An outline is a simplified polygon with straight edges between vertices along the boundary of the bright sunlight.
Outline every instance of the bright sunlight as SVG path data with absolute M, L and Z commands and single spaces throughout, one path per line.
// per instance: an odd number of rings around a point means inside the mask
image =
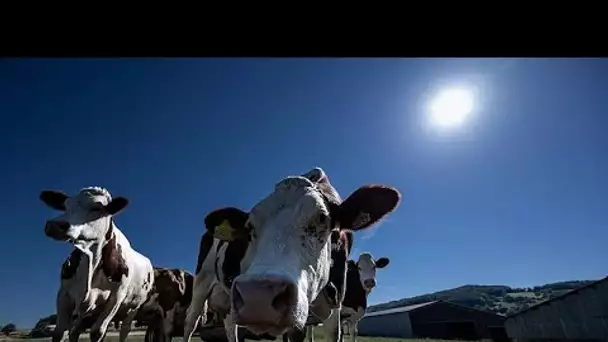
M 465 122 L 472 111 L 474 106 L 474 97 L 473 92 L 464 88 L 452 88 L 440 91 L 432 100 L 430 106 L 430 120 L 433 125 L 448 128 L 458 126 Z

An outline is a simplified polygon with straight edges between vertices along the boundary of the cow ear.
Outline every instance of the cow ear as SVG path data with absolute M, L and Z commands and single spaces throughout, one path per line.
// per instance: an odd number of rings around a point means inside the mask
M 389 258 L 385 257 L 381 257 L 375 261 L 376 267 L 377 268 L 383 268 L 387 266 L 389 264 L 390 260 Z
M 395 210 L 400 202 L 401 198 L 399 191 L 392 187 L 380 185 L 366 185 L 356 190 L 345 200 L 340 205 L 338 211 L 338 221 L 342 229 L 349 229 L 355 231 L 367 228 L 378 222 L 389 213 Z
M 116 215 L 118 214 L 128 206 L 129 202 L 129 200 L 123 197 L 114 197 L 111 202 L 106 205 L 105 208 L 106 212 L 111 215 Z
M 66 210 L 65 205 L 65 201 L 70 197 L 63 192 L 52 190 L 45 190 L 40 193 L 39 198 L 47 205 L 55 210 L 64 211 Z
M 249 235 L 245 227 L 249 214 L 237 208 L 230 207 L 220 209 L 210 212 L 205 219 L 205 223 L 206 229 L 210 232 L 212 232 L 214 237 L 224 241 L 231 241 L 235 239 L 244 237 Z

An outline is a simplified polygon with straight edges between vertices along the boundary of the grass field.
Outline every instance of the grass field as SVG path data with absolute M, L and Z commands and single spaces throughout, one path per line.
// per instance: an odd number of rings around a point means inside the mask
M 409 339 L 387 338 L 373 337 L 359 336 L 357 338 L 357 342 L 442 342 L 442 340 L 420 339 Z M 35 339 L 20 339 L 0 339 L 0 341 L 5 342 L 49 342 L 51 338 Z M 127 341 L 136 342 L 142 342 L 144 337 L 143 335 L 138 334 L 136 335 L 130 335 Z M 118 336 L 113 334 L 106 336 L 105 341 L 110 342 L 118 342 Z M 322 331 L 315 331 L 315 341 L 324 342 Z M 81 337 L 81 341 L 90 341 L 88 334 L 83 334 Z M 350 336 L 344 336 L 344 342 L 351 342 Z M 171 342 L 182 342 L 181 336 L 180 338 L 174 338 Z M 201 341 L 197 336 L 192 339 L 193 342 L 199 342 Z M 280 338 L 275 341 L 282 341 Z M 457 342 L 452 340 L 448 342 Z

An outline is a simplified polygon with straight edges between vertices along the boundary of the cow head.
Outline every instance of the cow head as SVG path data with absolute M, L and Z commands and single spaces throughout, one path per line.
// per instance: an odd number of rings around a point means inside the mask
M 40 199 L 51 208 L 62 211 L 62 214 L 47 221 L 44 230 L 46 236 L 59 241 L 68 241 L 82 248 L 87 248 L 96 243 L 103 244 L 113 238 L 112 231 L 112 217 L 122 211 L 129 203 L 127 199 L 123 197 L 112 198 L 110 194 L 106 189 L 98 187 L 83 188 L 77 195 L 70 197 L 61 191 L 47 190 L 41 192 Z
M 360 280 L 363 287 L 367 292 L 371 291 L 376 285 L 376 271 L 377 269 L 386 267 L 390 262 L 389 258 L 383 257 L 375 260 L 370 253 L 361 253 L 356 264 L 359 271 Z
M 244 273 L 235 278 L 232 287 L 232 313 L 235 324 L 246 326 L 256 334 L 267 333 L 279 335 L 291 328 L 303 328 L 309 312 L 309 305 L 319 294 L 328 282 L 330 276 L 331 248 L 330 236 L 334 230 L 358 231 L 370 227 L 396 208 L 400 201 L 400 194 L 395 188 L 379 185 L 366 185 L 359 188 L 343 202 L 322 169 L 316 167 L 304 175 L 288 177 L 276 184 L 274 192 L 256 204 L 250 213 L 235 211 L 223 219 L 215 217 L 222 225 L 215 232 L 216 237 L 247 231 L 251 240 L 245 258 L 251 264 Z M 243 227 L 228 227 L 233 222 L 245 222 Z

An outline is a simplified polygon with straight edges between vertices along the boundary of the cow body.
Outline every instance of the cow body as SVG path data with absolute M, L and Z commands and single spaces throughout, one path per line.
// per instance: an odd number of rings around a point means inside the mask
M 144 305 L 141 310 L 142 314 L 142 321 L 146 321 L 147 327 L 145 338 L 145 342 L 169 342 L 173 336 L 181 336 L 183 333 L 183 327 L 186 311 L 192 298 L 193 280 L 193 275 L 184 270 L 175 268 L 168 268 L 154 267 L 155 280 L 154 286 L 149 299 Z
M 256 334 L 269 333 L 275 337 L 288 331 L 303 329 L 310 313 L 322 320 L 333 318 L 339 332 L 339 310 L 340 300 L 335 299 L 340 292 L 327 286 L 330 282 L 331 249 L 330 235 L 348 230 L 355 231 L 368 228 L 397 207 L 401 196 L 396 189 L 385 186 L 365 186 L 360 188 L 343 201 L 322 169 L 316 167 L 304 175 L 288 177 L 276 184 L 274 192 L 259 202 L 248 213 L 236 208 L 224 208 L 211 212 L 205 219 L 206 230 L 201 240 L 194 284 L 193 298 L 187 314 L 183 342 L 189 342 L 192 333 L 200 321 L 204 323 L 207 308 L 223 316 L 228 342 L 235 342 L 236 325 L 243 326 Z
M 56 299 L 56 308 L 57 320 L 52 337 L 52 342 L 58 342 L 63 340 L 65 332 L 71 328 L 74 321 L 78 300 L 84 298 L 86 289 L 85 286 L 88 274 L 88 264 L 86 255 L 75 247 L 61 267 L 60 280 L 60 285 Z M 83 329 L 91 328 L 96 318 L 95 316 L 87 316 L 82 323 Z M 122 317 L 116 316 L 114 322 L 120 321 Z
M 120 332 L 120 342 L 124 341 L 129 333 L 132 321 L 140 308 L 147 299 L 154 283 L 154 274 L 150 260 L 132 248 L 130 242 L 114 223 L 113 217 L 128 205 L 128 200 L 122 197 L 112 198 L 107 190 L 99 187 L 90 187 L 82 189 L 74 198 L 57 191 L 42 191 L 40 199 L 54 209 L 63 211 L 63 214 L 48 221 L 45 227 L 45 234 L 54 240 L 71 242 L 84 255 L 81 263 L 86 275 L 73 284 L 77 289 L 71 297 L 76 303 L 75 318 L 70 329 L 70 341 L 76 342 L 84 329 L 84 322 L 87 317 L 96 317 L 90 333 L 92 342 L 100 342 L 104 337 L 109 324 L 116 317 L 124 317 Z

